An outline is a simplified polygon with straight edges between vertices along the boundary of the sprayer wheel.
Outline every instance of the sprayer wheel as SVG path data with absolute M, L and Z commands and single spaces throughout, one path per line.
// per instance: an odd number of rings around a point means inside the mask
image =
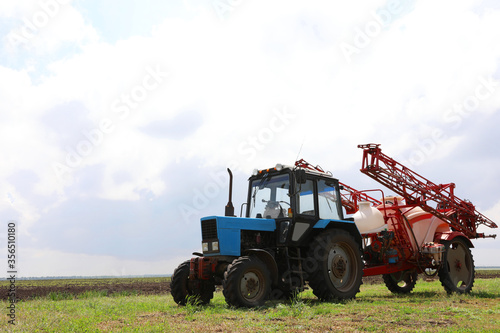
M 407 271 L 402 271 L 390 274 L 384 274 L 383 279 L 386 286 L 392 293 L 399 294 L 407 294 L 411 292 L 414 288 L 416 284 L 418 277 L 418 273 L 414 270 L 405 270 Z
M 443 241 L 442 244 L 445 245 L 445 251 L 442 266 L 438 273 L 442 285 L 448 294 L 456 293 L 461 294 L 466 294 L 471 292 L 474 283 L 475 273 L 473 256 L 467 243 L 461 238 L 456 238 L 451 241 Z

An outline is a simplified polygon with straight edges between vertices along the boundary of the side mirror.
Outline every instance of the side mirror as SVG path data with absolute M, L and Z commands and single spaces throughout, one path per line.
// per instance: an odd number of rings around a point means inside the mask
M 306 182 L 306 174 L 305 170 L 301 169 L 297 169 L 295 172 L 296 183 L 297 182 L 299 184 L 305 184 Z

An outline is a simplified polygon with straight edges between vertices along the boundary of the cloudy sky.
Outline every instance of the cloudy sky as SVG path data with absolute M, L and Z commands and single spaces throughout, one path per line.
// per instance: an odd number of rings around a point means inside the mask
M 360 172 L 361 154 L 358 144 L 373 142 L 382 144 L 383 151 L 437 183 L 456 183 L 456 195 L 472 201 L 480 211 L 495 221 L 500 222 L 500 130 L 500 5 L 495 0 L 415 1 L 407 0 L 345 1 L 337 5 L 330 1 L 188 0 L 169 1 L 23 0 L 0 3 L 0 194 L 1 242 L 5 242 L 8 221 L 16 220 L 18 228 L 18 269 L 21 276 L 167 274 L 200 247 L 199 217 L 223 214 L 227 198 L 227 166 L 234 172 L 234 202 L 237 212 L 246 195 L 246 181 L 253 168 L 266 168 L 281 163 L 292 164 L 298 156 L 333 172 L 335 176 L 359 190 L 380 187 Z M 476 265 L 500 265 L 500 240 L 479 239 L 473 252 Z

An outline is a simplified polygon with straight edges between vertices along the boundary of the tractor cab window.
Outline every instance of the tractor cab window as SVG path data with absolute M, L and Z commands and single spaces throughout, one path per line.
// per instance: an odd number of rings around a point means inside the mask
M 298 204 L 297 210 L 298 214 L 306 215 L 315 216 L 314 199 L 314 188 L 312 180 L 308 180 L 303 184 L 300 185 L 300 190 L 298 194 L 297 206 Z
M 284 217 L 288 217 L 288 208 L 290 208 L 289 181 L 289 174 L 284 175 L 266 176 L 262 178 L 253 180 L 251 184 L 251 196 L 249 206 L 249 217 L 265 218 L 272 219 Z
M 318 195 L 319 215 L 320 219 L 340 219 L 338 209 L 337 194 L 335 186 L 333 183 L 329 183 L 324 180 L 318 180 Z

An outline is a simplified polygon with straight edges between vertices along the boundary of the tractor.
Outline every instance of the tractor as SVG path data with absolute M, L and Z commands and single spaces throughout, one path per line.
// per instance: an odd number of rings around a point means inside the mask
M 361 171 L 398 194 L 386 197 L 381 190 L 358 191 L 334 178 L 331 173 L 300 159 L 292 166 L 278 164 L 272 168 L 254 171 L 249 180 L 247 202 L 241 206 L 245 209 L 245 216 L 235 217 L 231 198 L 233 177 L 229 169 L 229 199 L 224 216 L 201 217 L 202 253 L 193 253 L 195 257 L 180 264 L 171 277 L 171 293 L 176 303 L 182 305 L 189 303 L 208 304 L 213 297 L 216 286 L 222 286 L 226 304 L 236 307 L 258 307 L 272 299 L 288 299 L 309 287 L 314 295 L 324 301 L 342 301 L 354 298 L 359 291 L 363 276 L 382 275 L 387 288 L 394 293 L 410 293 L 415 286 L 418 274 L 438 275 L 447 293 L 470 293 L 474 282 L 474 264 L 471 252 L 471 238 L 488 237 L 475 231 L 480 223 L 496 229 L 496 224 L 477 212 L 471 203 L 457 198 L 454 194 L 454 184 L 436 185 L 383 154 L 378 144 L 359 145 L 363 150 L 363 163 Z M 381 192 L 381 200 L 373 198 L 373 191 Z

